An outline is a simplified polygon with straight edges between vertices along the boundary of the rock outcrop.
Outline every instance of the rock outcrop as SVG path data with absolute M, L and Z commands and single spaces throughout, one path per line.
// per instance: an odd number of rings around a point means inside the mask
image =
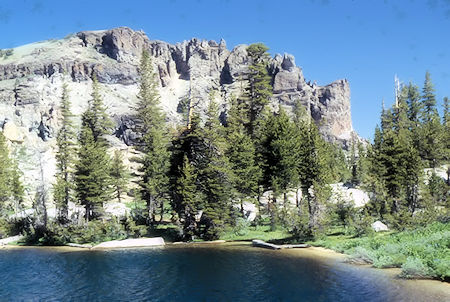
M 150 52 L 160 84 L 161 105 L 167 114 L 169 125 L 180 124 L 184 118 L 179 105 L 190 94 L 200 112 L 205 112 L 210 100 L 210 92 L 215 91 L 216 100 L 220 105 L 222 115 L 226 112 L 230 98 L 241 94 L 249 64 L 246 45 L 240 45 L 231 50 L 227 49 L 225 41 L 218 42 L 195 39 L 174 44 L 149 39 L 144 32 L 122 27 L 109 30 L 80 32 L 60 40 L 52 40 L 30 44 L 15 48 L 12 55 L 0 60 L 0 126 L 15 147 L 20 167 L 26 171 L 26 184 L 32 189 L 43 176 L 38 174 L 45 170 L 45 182 L 51 185 L 55 162 L 54 157 L 55 137 L 59 126 L 61 92 L 64 81 L 69 86 L 72 111 L 78 118 L 87 106 L 91 91 L 91 76 L 95 73 L 99 80 L 108 112 L 117 124 L 111 139 L 117 149 L 127 149 L 135 140 L 133 116 L 132 109 L 136 101 L 139 58 L 144 48 Z M 292 55 L 284 54 L 273 57 L 270 62 L 269 71 L 272 78 L 274 90 L 272 107 L 284 106 L 290 111 L 296 103 L 300 102 L 318 125 L 323 136 L 330 141 L 339 142 L 345 147 L 354 134 L 351 121 L 349 83 L 345 80 L 339 80 L 323 87 L 307 82 L 304 78 L 301 68 L 297 66 Z

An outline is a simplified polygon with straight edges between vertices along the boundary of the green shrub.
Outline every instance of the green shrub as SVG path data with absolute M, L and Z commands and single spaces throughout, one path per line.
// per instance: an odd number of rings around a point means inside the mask
M 351 261 L 358 263 L 368 263 L 372 262 L 374 267 L 402 267 L 403 271 L 402 276 L 408 278 L 420 278 L 431 277 L 446 280 L 450 279 L 450 224 L 436 222 L 424 227 L 420 227 L 395 233 L 379 233 L 364 237 L 350 238 L 347 236 L 330 236 L 319 241 L 312 242 L 313 245 L 323 246 L 341 252 L 351 255 Z
M 430 277 L 430 273 L 428 267 L 424 265 L 420 258 L 408 257 L 405 262 L 401 267 L 402 271 L 400 276 L 404 278 L 428 278 Z
M 350 257 L 350 261 L 354 263 L 368 264 L 372 264 L 375 257 L 374 258 L 373 252 L 363 247 L 359 246 L 354 249 L 354 250 Z
M 234 234 L 238 236 L 243 236 L 247 235 L 249 231 L 250 223 L 247 219 L 240 217 L 236 219 L 236 221 L 235 225 L 233 229 Z

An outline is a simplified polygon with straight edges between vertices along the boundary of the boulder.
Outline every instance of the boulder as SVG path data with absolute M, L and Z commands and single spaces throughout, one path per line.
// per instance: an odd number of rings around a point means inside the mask
M 0 240 L 0 246 L 5 245 L 7 245 L 13 242 L 15 242 L 25 238 L 26 237 L 22 235 L 19 235 L 15 236 L 9 237 L 1 239 Z
M 3 134 L 5 138 L 12 142 L 21 143 L 24 141 L 24 134 L 13 122 L 9 121 L 4 124 L 3 129 Z
M 375 222 L 371 224 L 372 229 L 376 232 L 384 231 L 388 231 L 390 229 L 385 224 L 380 221 L 375 221 Z

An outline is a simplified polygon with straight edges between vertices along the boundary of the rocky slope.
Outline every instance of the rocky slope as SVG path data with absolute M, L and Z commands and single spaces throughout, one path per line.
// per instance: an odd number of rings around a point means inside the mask
M 139 58 L 143 48 L 148 49 L 153 58 L 156 71 L 160 81 L 161 103 L 168 116 L 168 125 L 183 123 L 183 115 L 180 111 L 180 105 L 189 95 L 197 101 L 200 112 L 204 112 L 208 106 L 210 92 L 215 91 L 216 101 L 220 103 L 222 114 L 226 114 L 229 99 L 241 93 L 249 62 L 245 44 L 229 50 L 223 40 L 219 42 L 193 39 L 173 45 L 162 41 L 151 40 L 142 32 L 123 27 L 109 30 L 81 32 L 59 40 L 50 40 L 14 48 L 12 55 L 0 58 L 0 128 L 11 143 L 19 159 L 20 166 L 25 172 L 25 182 L 30 189 L 30 196 L 38 182 L 50 184 L 55 171 L 54 156 L 55 138 L 59 125 L 60 110 L 59 105 L 63 82 L 68 83 L 73 111 L 78 117 L 86 107 L 91 89 L 91 74 L 97 74 L 108 111 L 116 123 L 116 129 L 110 138 L 114 146 L 127 152 L 134 139 L 132 112 L 136 100 Z M 283 105 L 289 110 L 299 100 L 317 124 L 326 139 L 339 142 L 346 146 L 354 134 L 351 120 L 349 83 L 345 80 L 339 80 L 325 86 L 318 86 L 305 81 L 301 68 L 296 65 L 293 55 L 277 55 L 271 59 L 269 70 L 273 80 L 274 94 L 271 106 Z

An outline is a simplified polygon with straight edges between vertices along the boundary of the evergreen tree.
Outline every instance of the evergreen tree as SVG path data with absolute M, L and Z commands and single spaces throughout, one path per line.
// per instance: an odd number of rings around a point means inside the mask
M 22 184 L 20 180 L 21 174 L 17 166 L 17 162 L 10 157 L 9 151 L 6 143 L 6 139 L 1 131 L 0 134 L 0 211 L 6 208 L 11 208 L 9 207 L 14 206 L 15 212 L 23 201 L 24 193 L 24 189 Z
M 309 218 L 308 229 L 310 236 L 319 226 L 319 219 L 318 221 L 320 204 L 324 201 L 325 195 L 321 193 L 327 191 L 327 184 L 330 178 L 329 172 L 326 165 L 327 161 L 325 147 L 326 149 L 326 144 L 320 135 L 317 126 L 312 122 L 302 122 L 297 125 L 300 135 L 299 161 L 297 165 L 302 192 L 308 206 L 308 214 Z
M 110 189 L 111 182 L 110 173 L 110 158 L 107 152 L 108 144 L 104 136 L 109 133 L 112 123 L 106 114 L 102 99 L 100 95 L 98 82 L 95 75 L 93 77 L 93 87 L 92 98 L 89 102 L 89 106 L 82 116 L 82 124 L 79 138 L 78 159 L 75 166 L 75 175 L 76 195 L 81 204 L 85 206 L 85 217 L 87 221 L 98 217 L 102 214 L 104 201 L 105 202 L 111 198 Z
M 128 187 L 128 183 L 130 175 L 126 167 L 123 162 L 123 158 L 122 154 L 119 150 L 115 150 L 111 163 L 111 170 L 110 172 L 111 182 L 114 192 L 114 194 L 118 200 L 118 202 L 121 202 L 123 194 L 126 193 Z
M 422 109 L 422 104 L 420 100 L 420 95 L 419 88 L 411 83 L 409 85 L 404 87 L 401 92 L 401 96 L 406 99 L 408 110 L 408 119 L 410 123 L 410 128 L 415 148 L 420 151 L 422 142 L 420 135 L 420 129 L 421 125 L 420 116 Z
M 79 137 L 78 160 L 75 167 L 75 175 L 76 195 L 81 204 L 86 208 L 85 217 L 87 221 L 97 218 L 102 214 L 103 204 L 111 198 L 110 189 L 111 180 L 109 175 L 110 167 L 110 159 L 107 153 L 107 149 L 104 143 L 95 141 L 93 132 L 87 125 L 83 123 Z
M 194 168 L 189 161 L 186 155 L 183 156 L 183 164 L 179 172 L 179 176 L 176 180 L 175 193 L 177 207 L 179 215 L 183 222 L 183 236 L 185 240 L 192 240 L 194 235 L 198 232 L 197 223 L 195 217 L 199 210 L 199 206 L 201 202 L 198 192 L 196 183 L 197 179 L 197 176 Z
M 441 127 L 440 118 L 437 110 L 433 84 L 432 84 L 430 75 L 427 71 L 425 78 L 425 83 L 422 92 L 422 99 L 423 109 L 421 113 L 422 126 L 421 129 L 421 136 L 422 144 L 420 152 L 423 159 L 433 168 L 437 166 L 442 159 L 443 150 L 442 145 L 442 135 L 443 133 Z
M 204 211 L 201 222 L 203 236 L 208 239 L 213 239 L 218 237 L 220 231 L 225 227 L 225 222 L 230 218 L 231 200 L 233 193 L 233 185 L 234 176 L 230 163 L 226 155 L 226 151 L 228 148 L 225 136 L 225 129 L 220 123 L 218 117 L 218 105 L 211 99 L 207 113 L 207 119 L 203 128 L 200 132 L 203 145 L 203 154 L 199 154 L 204 158 L 198 164 L 197 168 L 201 191 L 205 198 Z
M 264 186 L 268 189 L 273 191 L 273 204 L 268 205 L 276 208 L 276 198 L 282 193 L 284 197 L 284 205 L 287 205 L 287 195 L 288 190 L 295 187 L 298 183 L 298 175 L 297 164 L 299 160 L 299 155 L 298 151 L 300 147 L 300 141 L 299 134 L 294 124 L 292 123 L 284 110 L 280 108 L 279 112 L 269 117 L 265 126 L 263 146 L 264 171 L 263 176 L 264 182 Z M 272 228 L 275 227 L 274 213 L 272 211 Z
M 258 182 L 261 175 L 261 171 L 256 163 L 256 157 L 254 145 L 244 126 L 245 115 L 245 111 L 241 109 L 240 105 L 237 100 L 233 100 L 232 105 L 227 118 L 227 131 L 228 149 L 226 150 L 226 154 L 229 159 L 235 178 L 234 176 L 233 186 L 237 194 L 237 198 L 241 201 L 241 211 L 243 214 L 243 200 L 247 197 L 253 197 L 257 195 L 258 189 Z
M 369 153 L 370 162 L 368 180 L 369 184 L 368 187 L 372 194 L 372 208 L 382 219 L 386 215 L 393 214 L 397 224 L 405 224 L 418 205 L 419 187 L 421 175 L 421 162 L 418 151 L 415 145 L 412 122 L 409 118 L 411 115 L 411 101 L 409 98 L 409 87 L 403 87 L 402 92 L 397 100 L 396 105 L 391 109 L 382 113 L 382 129 L 376 129 L 374 143 Z
M 141 179 L 139 183 L 141 190 L 142 199 L 146 202 L 147 210 L 147 223 L 151 224 L 155 223 L 155 214 L 158 203 L 163 210 L 163 198 L 168 192 L 169 181 L 168 172 L 170 167 L 169 138 L 166 128 L 165 120 L 165 116 L 160 107 L 160 103 L 155 73 L 154 73 L 150 56 L 147 51 L 143 51 L 141 58 L 140 69 L 140 87 L 136 109 L 136 131 L 139 135 L 138 149 L 143 153 L 143 157 L 138 160 L 141 164 Z
M 234 175 L 229 161 L 226 155 L 228 149 L 224 128 L 219 122 L 217 105 L 211 100 L 207 113 L 205 125 L 202 127 L 199 115 L 195 112 L 192 116 L 191 127 L 185 129 L 173 143 L 172 164 L 171 172 L 172 178 L 173 206 L 181 219 L 185 216 L 185 206 L 182 198 L 176 189 L 180 182 L 184 182 L 182 171 L 186 156 L 194 171 L 197 190 L 195 211 L 202 211 L 201 219 L 196 224 L 188 223 L 189 225 L 198 227 L 195 232 L 207 240 L 217 238 L 220 232 L 230 220 L 230 210 L 232 206 Z
M 358 165 L 356 151 L 356 144 L 354 139 L 353 138 L 351 145 L 350 161 L 351 175 L 351 183 L 354 185 L 358 185 L 360 182 L 360 177 L 358 174 Z
M 273 90 L 271 83 L 271 78 L 268 73 L 267 67 L 269 56 L 267 52 L 268 47 L 261 43 L 255 43 L 246 48 L 251 62 L 249 67 L 248 84 L 245 94 L 245 96 L 249 103 L 248 105 L 249 111 L 249 132 L 253 140 L 258 137 L 263 125 L 262 123 L 265 107 L 269 102 L 272 96 Z
M 70 110 L 71 105 L 68 94 L 67 84 L 64 84 L 61 102 L 61 127 L 57 135 L 57 146 L 58 150 L 56 156 L 57 165 L 56 182 L 54 186 L 54 200 L 58 210 L 58 220 L 63 223 L 68 221 L 68 204 L 72 196 L 71 191 L 73 187 L 71 176 L 73 166 L 75 147 L 75 142 L 76 136 L 73 125 L 73 120 L 72 122 L 73 115 Z
M 444 97 L 443 120 L 443 132 L 444 152 L 446 162 L 450 161 L 450 101 L 448 97 Z
M 11 195 L 10 178 L 11 167 L 12 165 L 9 155 L 9 152 L 6 144 L 6 140 L 2 132 L 0 132 L 0 209 L 2 209 L 6 206 L 9 199 Z
M 103 100 L 100 93 L 100 89 L 96 74 L 93 74 L 92 79 L 92 89 L 91 98 L 89 101 L 89 109 L 83 115 L 83 123 L 85 123 L 87 127 L 91 129 L 93 137 L 95 142 L 102 142 L 106 143 L 104 136 L 110 134 L 113 124 L 106 112 L 106 109 L 103 103 Z
M 364 147 L 362 142 L 358 142 L 357 147 L 358 152 L 357 167 L 357 178 L 359 182 L 359 184 L 364 183 L 366 180 L 368 168 L 367 149 Z

